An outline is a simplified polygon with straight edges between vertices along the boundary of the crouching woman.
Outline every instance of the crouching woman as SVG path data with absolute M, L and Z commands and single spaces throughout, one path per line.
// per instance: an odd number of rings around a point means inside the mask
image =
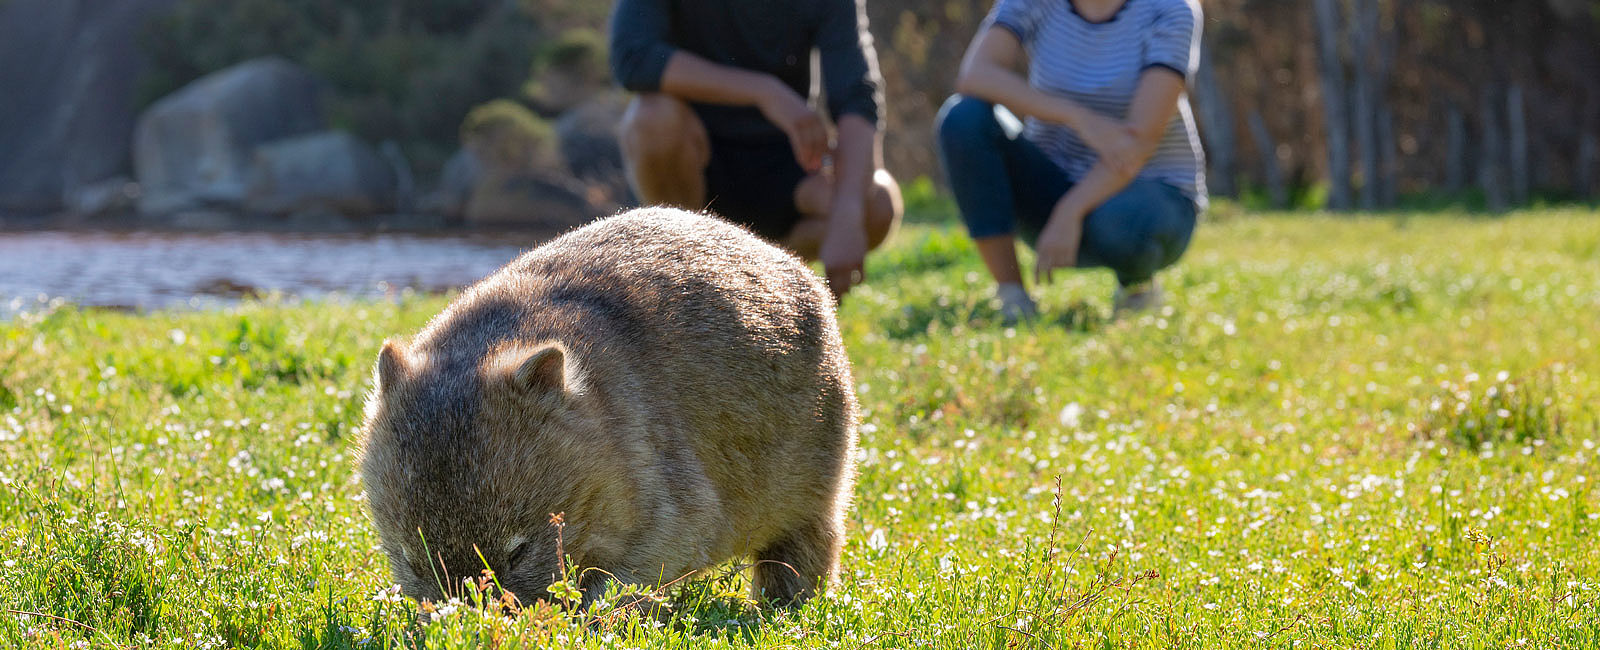
M 1197 0 L 999 0 L 967 51 L 953 95 L 941 109 L 938 126 L 940 157 L 967 227 L 993 279 L 1008 322 L 1032 317 L 1036 309 L 1023 284 L 1015 246 L 1016 236 L 1033 246 L 1037 254 L 1035 282 L 1048 282 L 1054 269 L 1104 267 L 1115 271 L 1119 287 L 1114 298 L 1116 310 L 1150 308 L 1163 300 L 1153 274 L 1177 261 L 1189 244 L 1197 215 L 1206 203 L 1203 154 L 1184 90 L 1198 63 L 1201 13 Z

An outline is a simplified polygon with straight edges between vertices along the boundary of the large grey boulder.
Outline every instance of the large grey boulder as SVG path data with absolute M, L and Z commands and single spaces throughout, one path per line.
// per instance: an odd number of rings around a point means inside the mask
M 553 125 L 560 153 L 572 175 L 591 185 L 600 187 L 613 200 L 619 203 L 631 203 L 618 137 L 617 129 L 629 99 L 620 93 L 603 93 L 581 103 L 559 116 Z
M 448 159 L 441 172 L 437 188 L 423 197 L 418 206 L 421 211 L 437 214 L 454 219 L 462 218 L 473 192 L 484 176 L 486 167 L 482 161 L 471 149 L 463 147 Z
M 396 174 L 389 162 L 361 140 L 346 132 L 326 131 L 281 140 L 258 147 L 255 151 L 248 190 L 243 207 L 250 212 L 279 215 L 303 212 L 330 213 L 348 216 L 367 216 L 394 209 L 397 193 Z
M 136 38 L 150 19 L 169 8 L 175 0 L 0 0 L 0 210 L 43 213 L 61 209 L 64 198 L 82 187 L 128 173 L 129 145 L 136 117 L 135 88 L 147 65 Z
M 409 212 L 415 208 L 416 198 L 416 182 L 414 173 L 409 160 L 405 155 L 399 144 L 392 140 L 386 140 L 379 146 L 379 153 L 390 167 L 396 181 L 395 200 L 395 209 L 402 212 Z
M 241 204 L 246 195 L 255 148 L 263 144 L 324 129 L 320 105 L 321 83 L 303 68 L 277 57 L 250 60 L 208 75 L 153 104 L 139 119 L 134 140 L 134 169 L 142 190 L 138 209 L 144 214 L 162 214 L 207 206 L 233 207 Z
M 118 176 L 101 181 L 82 185 L 67 190 L 63 195 L 64 208 L 68 214 L 81 217 L 126 215 L 134 212 L 140 192 L 140 187 L 129 178 Z
M 465 221 L 473 225 L 530 229 L 556 233 L 581 225 L 615 210 L 616 206 L 590 196 L 586 187 L 575 179 L 550 172 L 525 172 L 506 174 L 490 170 L 480 181 L 472 193 L 464 212 Z

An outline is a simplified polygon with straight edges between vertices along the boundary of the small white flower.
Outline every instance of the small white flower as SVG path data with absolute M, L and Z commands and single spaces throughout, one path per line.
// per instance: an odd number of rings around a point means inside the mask
M 868 548 L 877 553 L 881 554 L 886 550 L 888 545 L 884 529 L 878 528 L 870 535 L 866 543 Z
M 1057 416 L 1062 427 L 1075 428 L 1079 426 L 1084 409 L 1080 404 L 1073 402 L 1063 407 Z

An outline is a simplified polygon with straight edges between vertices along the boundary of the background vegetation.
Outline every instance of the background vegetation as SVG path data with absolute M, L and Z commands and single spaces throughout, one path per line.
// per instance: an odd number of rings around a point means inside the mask
M 1211 158 L 1214 191 L 1262 205 L 1328 205 L 1336 209 L 1391 206 L 1418 195 L 1466 200 L 1469 207 L 1497 209 L 1538 200 L 1594 197 L 1600 189 L 1600 0 L 1534 0 L 1527 2 L 1428 0 L 1204 0 L 1207 59 L 1191 90 Z M 145 82 L 147 100 L 211 70 L 255 56 L 274 53 L 301 62 L 327 79 L 334 90 L 331 109 L 337 122 L 371 140 L 397 139 L 425 172 L 433 172 L 455 147 L 458 127 L 470 108 L 494 98 L 516 98 L 549 117 L 560 98 L 537 98 L 540 72 L 553 65 L 574 65 L 582 75 L 605 81 L 601 35 L 611 3 L 567 0 L 408 0 L 397 2 L 306 0 L 180 0 L 174 13 L 151 27 L 146 42 L 156 70 Z M 931 139 L 932 117 L 949 91 L 961 54 L 991 4 L 988 0 L 866 0 L 889 94 L 889 163 L 901 177 L 938 176 Z M 588 44 L 578 65 L 570 58 L 572 44 Z
M 871 283 L 851 294 L 840 316 L 863 407 L 859 478 L 840 587 L 795 612 L 771 612 L 746 603 L 734 566 L 649 594 L 664 615 L 640 618 L 610 607 L 574 614 L 539 603 L 509 616 L 464 600 L 424 608 L 394 592 L 353 472 L 351 444 L 380 341 L 416 330 L 446 302 L 436 295 L 365 304 L 254 302 L 227 311 L 141 315 L 63 308 L 0 324 L 0 609 L 0 646 L 36 648 L 470 648 L 493 647 L 1019 648 L 1326 647 L 1592 648 L 1600 643 L 1600 410 L 1600 265 L 1600 236 L 1591 213 L 1534 211 L 1499 220 L 1405 214 L 1381 218 L 1241 214 L 1224 206 L 1198 237 L 1191 255 L 1165 278 L 1173 304 L 1136 320 L 1108 322 L 1109 275 L 1076 273 L 1041 293 L 1044 321 L 1034 328 L 1002 329 L 974 252 L 958 228 L 925 213 L 869 261 Z
M 460 144 L 459 131 L 470 109 L 497 98 L 513 97 L 549 63 L 593 66 L 584 60 L 583 43 L 591 43 L 595 55 L 603 57 L 592 31 L 578 25 L 600 25 L 604 15 L 591 3 L 571 2 L 558 6 L 538 0 L 407 0 L 399 2 L 334 2 L 327 0 L 241 0 L 234 2 L 181 0 L 169 14 L 153 22 L 146 30 L 143 49 L 152 57 L 151 71 L 142 82 L 142 100 L 149 103 L 206 73 L 258 56 L 279 55 L 306 66 L 329 84 L 327 109 L 333 123 L 371 141 L 398 140 L 423 172 L 436 172 Z

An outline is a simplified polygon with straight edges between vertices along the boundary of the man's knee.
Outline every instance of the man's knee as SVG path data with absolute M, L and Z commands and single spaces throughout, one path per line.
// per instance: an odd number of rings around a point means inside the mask
M 997 126 L 994 108 L 994 104 L 971 96 L 956 94 L 948 98 L 941 108 L 936 119 L 936 127 L 941 143 L 957 141 L 964 137 L 981 136 L 991 133 Z
M 685 102 L 661 92 L 637 95 L 630 103 L 622 118 L 619 128 L 620 142 L 624 149 L 632 155 L 652 155 L 680 151 L 686 137 L 692 132 L 690 120 L 698 119 Z
M 865 216 L 869 248 L 874 248 L 884 242 L 900 220 L 903 213 L 903 201 L 898 183 L 886 170 L 876 170 L 866 203 Z

